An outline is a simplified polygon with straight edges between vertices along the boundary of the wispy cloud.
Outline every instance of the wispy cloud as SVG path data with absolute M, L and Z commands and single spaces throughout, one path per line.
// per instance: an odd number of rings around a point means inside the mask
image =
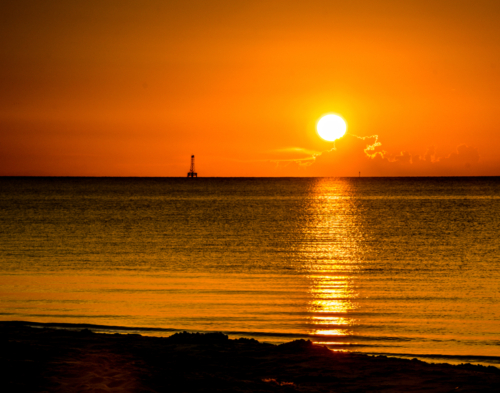
M 378 135 L 374 135 L 368 136 L 363 137 L 348 133 L 348 134 L 345 135 L 349 135 L 364 141 L 372 139 L 374 140 L 373 143 L 367 145 L 364 151 L 367 156 L 371 158 L 375 158 L 375 157 L 379 156 L 383 157 L 386 153 L 387 152 L 383 151 L 376 152 L 376 148 L 381 146 L 383 144 L 379 141 L 379 137 Z
M 272 152 L 285 153 L 296 153 L 310 155 L 321 154 L 316 151 L 303 148 L 299 147 L 285 147 L 287 148 L 274 149 L 270 151 Z

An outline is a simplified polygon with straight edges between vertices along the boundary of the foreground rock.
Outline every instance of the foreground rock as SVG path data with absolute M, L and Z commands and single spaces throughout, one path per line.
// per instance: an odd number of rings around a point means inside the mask
M 2 374 L 2 391 L 11 392 L 332 392 L 500 392 L 500 370 L 494 367 L 435 365 L 417 361 L 334 352 L 306 341 L 300 340 L 277 346 L 247 339 L 229 340 L 224 334 L 196 334 L 180 333 L 167 338 L 145 337 L 138 335 L 120 334 L 110 335 L 93 333 L 88 330 L 76 331 L 29 327 L 22 323 L 0 322 L 0 369 Z

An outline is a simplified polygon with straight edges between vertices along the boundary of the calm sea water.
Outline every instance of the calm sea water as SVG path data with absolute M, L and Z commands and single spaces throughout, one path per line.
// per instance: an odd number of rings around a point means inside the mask
M 79 323 L 133 327 L 143 334 L 168 335 L 177 330 L 216 331 L 277 343 L 303 337 L 336 349 L 415 356 L 442 355 L 444 360 L 500 365 L 500 178 L 275 178 L 271 179 L 205 178 L 191 179 L 155 178 L 0 178 L 0 319 L 38 322 Z

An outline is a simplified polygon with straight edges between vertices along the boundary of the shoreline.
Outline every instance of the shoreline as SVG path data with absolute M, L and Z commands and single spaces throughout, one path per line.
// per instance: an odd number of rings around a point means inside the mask
M 61 326 L 15 321 L 1 321 L 0 326 L 2 345 L 0 355 L 7 391 L 43 391 L 52 392 L 101 390 L 107 392 L 161 392 L 257 391 L 274 392 L 372 391 L 489 392 L 500 386 L 500 369 L 494 366 L 433 364 L 420 361 L 384 356 L 374 356 L 351 352 L 335 352 L 309 341 L 297 340 L 278 345 L 264 343 L 248 338 L 230 339 L 223 333 L 177 333 L 167 337 L 142 336 L 138 334 L 115 334 L 94 333 L 88 328 L 96 325 L 50 324 Z M 138 329 L 126 328 L 131 332 Z
M 36 322 L 16 320 L 16 321 L 0 321 L 0 324 L 5 323 L 22 326 L 30 326 L 38 328 L 46 328 L 76 330 L 88 329 L 97 333 L 112 334 L 116 333 L 125 334 L 138 334 L 151 337 L 167 337 L 174 334 L 183 332 L 208 334 L 213 333 L 222 333 L 226 335 L 231 339 L 246 338 L 253 339 L 277 345 L 296 340 L 311 340 L 315 344 L 322 346 L 325 344 L 314 342 L 315 336 L 295 334 L 284 334 L 262 332 L 256 333 L 249 332 L 217 331 L 204 331 L 169 328 L 147 327 L 133 327 L 113 325 L 105 325 L 85 323 L 43 322 Z M 457 365 L 469 363 L 475 365 L 487 366 L 492 366 L 500 369 L 500 356 L 484 355 L 453 355 L 447 354 L 405 353 L 374 351 L 360 351 L 355 349 L 361 345 L 347 343 L 333 346 L 326 345 L 331 351 L 340 351 L 371 356 L 384 356 L 402 359 L 411 359 L 415 358 L 428 363 L 433 363 Z M 279 340 L 271 341 L 261 340 L 265 337 L 272 338 L 276 337 L 287 338 L 286 340 Z

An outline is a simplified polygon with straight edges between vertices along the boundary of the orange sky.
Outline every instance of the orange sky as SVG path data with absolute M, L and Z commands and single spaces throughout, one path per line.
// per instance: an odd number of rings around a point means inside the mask
M 191 154 L 195 154 L 199 176 L 357 176 L 359 171 L 367 176 L 500 175 L 500 1 L 379 0 L 375 1 L 165 1 L 154 0 L 132 1 L 19 1 L 0 3 L 0 175 L 101 176 L 187 176 Z M 318 138 L 314 125 L 321 115 L 330 112 L 339 114 L 347 121 L 349 134 L 334 144 Z M 381 144 L 373 150 L 365 149 L 377 140 Z

